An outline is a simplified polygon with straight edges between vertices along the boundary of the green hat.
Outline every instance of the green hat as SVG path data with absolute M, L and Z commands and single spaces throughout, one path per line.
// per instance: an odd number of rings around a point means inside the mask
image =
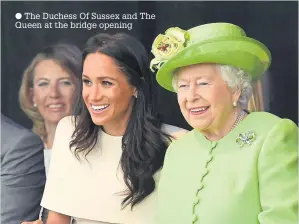
M 173 73 L 176 69 L 184 66 L 202 63 L 213 63 L 230 65 L 242 69 L 250 74 L 253 80 L 255 80 L 267 70 L 271 62 L 271 53 L 265 45 L 254 39 L 247 37 L 243 29 L 233 24 L 225 23 L 211 23 L 194 27 L 186 31 L 177 27 L 173 27 L 166 30 L 165 35 L 159 34 L 154 41 L 152 47 L 152 52 L 155 57 L 151 62 L 150 66 L 151 70 L 158 69 L 156 78 L 158 83 L 167 90 L 174 91 L 172 84 L 172 79 Z

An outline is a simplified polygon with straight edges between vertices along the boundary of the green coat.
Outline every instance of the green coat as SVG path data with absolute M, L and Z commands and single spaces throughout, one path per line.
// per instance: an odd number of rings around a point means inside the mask
M 291 120 L 278 118 L 274 115 L 263 112 L 255 112 L 250 114 L 234 129 L 218 142 L 210 142 L 195 129 L 171 144 L 168 148 L 158 188 L 158 199 L 157 224 L 283 224 L 298 224 L 298 128 Z M 236 140 L 241 133 L 246 133 L 252 130 L 256 136 L 246 143 L 240 140 L 238 144 Z

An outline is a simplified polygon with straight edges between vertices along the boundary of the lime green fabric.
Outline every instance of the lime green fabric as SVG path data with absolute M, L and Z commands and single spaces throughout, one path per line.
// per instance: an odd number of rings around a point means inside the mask
M 152 45 L 152 52 L 155 57 L 151 62 L 150 67 L 153 70 L 158 69 L 156 77 L 158 83 L 167 90 L 175 92 L 172 86 L 172 79 L 174 71 L 179 68 L 190 65 L 204 63 L 213 63 L 230 65 L 242 69 L 250 74 L 253 80 L 257 80 L 269 67 L 271 63 L 271 54 L 268 48 L 262 43 L 252 38 L 248 37 L 243 29 L 233 24 L 232 23 L 212 23 L 200 25 L 187 30 L 183 30 L 177 27 L 172 27 L 166 30 L 164 34 L 159 34 L 155 39 Z
M 298 128 L 291 120 L 278 118 L 274 115 L 264 112 L 255 112 L 248 115 L 238 126 L 217 142 L 210 142 L 195 129 L 172 143 L 168 149 L 158 188 L 158 208 L 156 220 L 156 224 L 277 224 L 298 224 Z M 246 134 L 251 130 L 256 136 L 242 146 L 235 141 L 242 133 Z

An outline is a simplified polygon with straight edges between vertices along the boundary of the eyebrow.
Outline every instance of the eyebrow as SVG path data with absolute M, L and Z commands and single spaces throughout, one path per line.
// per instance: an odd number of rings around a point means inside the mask
M 210 78 L 204 75 L 202 75 L 197 77 L 196 76 L 195 80 L 206 79 L 210 80 Z M 191 80 L 187 79 L 181 78 L 178 77 L 177 81 L 184 81 L 188 82 Z
M 98 80 L 106 79 L 110 79 L 116 81 L 116 79 L 108 76 L 103 76 L 95 78 Z M 88 76 L 83 74 L 82 77 L 84 77 L 90 79 Z
M 190 80 L 191 79 L 182 78 L 178 78 L 178 81 L 184 81 L 189 82 Z M 199 77 L 197 77 L 196 80 L 204 78 L 201 76 Z
M 46 78 L 41 78 L 43 77 L 39 78 L 35 81 L 37 82 L 42 81 L 50 81 L 50 79 Z M 62 77 L 58 79 L 59 81 L 64 79 L 73 80 L 69 77 Z

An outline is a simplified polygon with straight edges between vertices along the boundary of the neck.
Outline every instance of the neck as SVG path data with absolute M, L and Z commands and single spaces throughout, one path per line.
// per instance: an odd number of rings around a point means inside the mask
M 115 136 L 123 136 L 125 132 L 127 125 L 128 124 L 119 124 L 115 125 L 107 125 L 103 126 L 103 128 L 104 132 L 108 134 L 108 135 Z
M 225 117 L 223 119 L 224 122 L 223 125 L 222 125 L 217 128 L 212 129 L 205 131 L 201 131 L 208 140 L 213 141 L 217 141 L 221 139 L 229 133 L 234 125 L 239 115 L 242 110 L 241 108 L 237 108 L 234 110 Z
M 56 127 L 57 127 L 57 123 L 45 123 L 45 126 L 47 134 L 47 139 L 44 140 L 44 144 L 46 148 L 50 149 L 52 148 L 55 135 Z
M 123 136 L 127 128 L 128 121 L 130 117 L 132 109 L 131 106 L 122 116 L 117 119 L 115 119 L 112 121 L 106 124 L 102 127 L 106 134 L 107 133 L 108 135 L 117 136 Z

